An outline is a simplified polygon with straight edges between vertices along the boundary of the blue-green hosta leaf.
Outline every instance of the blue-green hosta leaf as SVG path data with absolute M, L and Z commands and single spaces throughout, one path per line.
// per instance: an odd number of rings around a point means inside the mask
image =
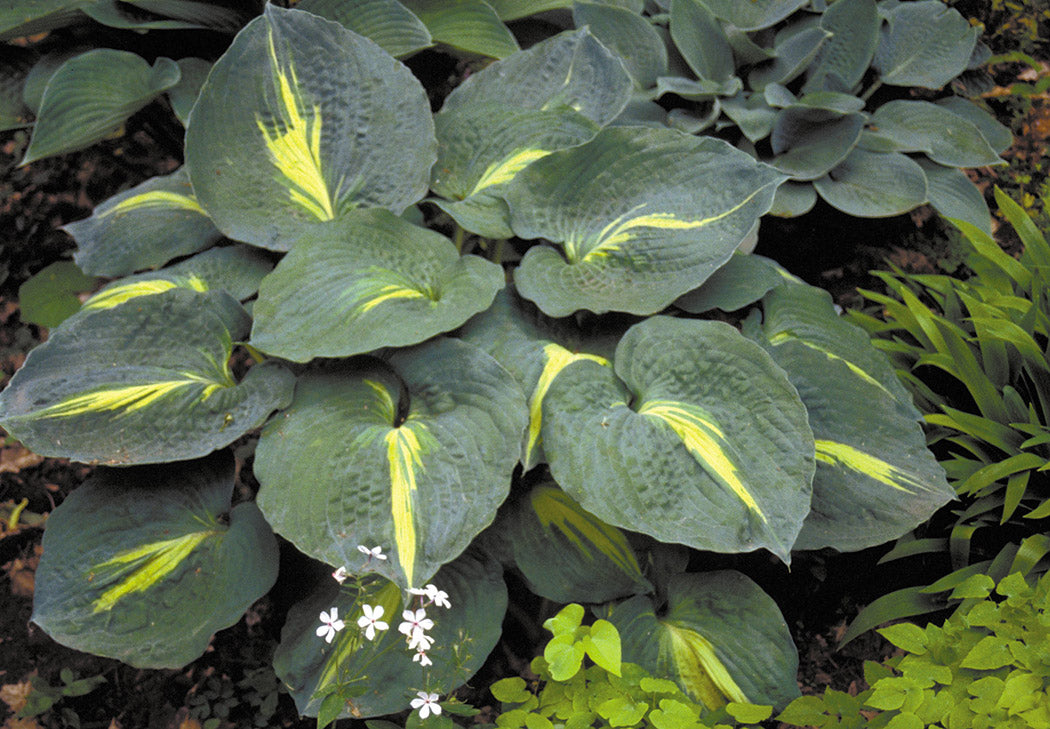
M 670 33 L 677 49 L 694 73 L 702 80 L 725 81 L 733 75 L 735 70 L 732 49 L 722 25 L 702 0 L 672 0 L 670 15 Z
M 530 584 L 532 590 L 543 597 L 561 603 L 577 602 L 590 603 L 605 602 L 652 590 L 652 586 L 644 579 L 636 557 L 623 532 L 582 509 L 574 500 L 553 484 L 543 484 L 534 488 L 516 507 L 508 519 L 507 526 L 515 563 Z
M 511 473 L 518 460 L 521 434 L 528 420 L 523 393 L 504 368 L 478 348 L 458 340 L 439 339 L 390 355 L 390 365 L 366 357 L 336 368 L 306 373 L 298 382 L 292 407 L 265 428 L 256 454 L 255 471 L 262 485 L 258 503 L 275 529 L 312 557 L 356 571 L 363 560 L 356 545 L 383 545 L 392 551 L 388 561 L 369 566 L 406 588 L 428 581 L 441 565 L 454 559 L 494 518 L 509 489 Z
M 0 46 L 0 131 L 27 127 L 31 125 L 32 115 L 23 98 L 23 89 L 27 76 L 38 58 L 38 54 L 33 49 L 23 48 L 11 45 Z
M 433 584 L 448 594 L 449 608 L 426 607 L 426 614 L 435 624 L 427 633 L 435 643 L 426 653 L 433 664 L 425 668 L 413 661 L 415 652 L 407 649 L 406 636 L 397 631 L 404 609 L 415 609 L 419 603 L 403 604 L 401 591 L 394 583 L 380 579 L 371 581 L 365 594 L 360 597 L 329 579 L 309 592 L 308 596 L 290 609 L 274 658 L 275 671 L 289 689 L 301 715 L 317 716 L 323 695 L 341 684 L 364 689 L 338 715 L 343 718 L 379 716 L 407 709 L 410 701 L 422 689 L 444 695 L 465 682 L 478 670 L 499 639 L 507 601 L 507 592 L 499 565 L 468 553 L 442 568 L 433 578 Z M 374 641 L 368 641 L 357 624 L 363 605 L 382 606 L 388 629 L 377 633 Z M 345 626 L 329 644 L 316 635 L 321 611 L 330 613 L 334 607 Z
M 153 29 L 209 29 L 233 34 L 259 11 L 259 3 L 252 0 L 97 0 L 83 8 L 84 12 L 98 22 L 112 27 L 142 30 Z
M 253 311 L 252 345 L 265 352 L 302 363 L 316 357 L 345 357 L 385 347 L 413 345 L 455 328 L 490 305 L 496 292 L 505 285 L 502 267 L 477 256 L 459 256 L 453 243 L 442 235 L 407 222 L 382 209 L 364 210 L 304 237 L 263 281 Z
M 78 11 L 95 0 L 17 0 L 0 5 L 0 41 L 5 41 L 63 27 L 74 23 L 85 17 Z
M 633 326 L 621 340 L 615 355 L 615 371 L 589 360 L 574 362 L 555 378 L 544 400 L 542 433 L 551 471 L 557 483 L 585 509 L 608 523 L 648 534 L 660 540 L 720 552 L 745 552 L 765 547 L 785 561 L 809 508 L 813 470 L 813 442 L 804 407 L 784 373 L 764 351 L 725 323 L 654 317 Z
M 674 302 L 675 306 L 693 314 L 701 314 L 716 308 L 728 312 L 735 311 L 759 300 L 770 290 L 785 280 L 774 262 L 764 257 L 736 252 L 727 263 L 716 271 L 698 288 L 680 297 Z
M 657 98 L 667 94 L 674 94 L 688 100 L 697 101 L 709 101 L 717 99 L 717 97 L 734 95 L 740 92 L 742 88 L 742 81 L 736 77 L 732 77 L 724 81 L 713 81 L 705 79 L 697 80 L 680 76 L 662 76 L 657 79 L 657 85 L 655 94 Z
M 339 22 L 349 29 L 374 41 L 394 57 L 406 56 L 433 44 L 433 39 L 423 22 L 397 0 L 306 0 L 302 0 L 295 8 Z
M 820 197 L 837 209 L 858 217 L 882 217 L 896 215 L 906 212 L 927 201 L 926 179 L 922 169 L 915 161 L 900 153 L 894 152 L 874 152 L 858 147 L 852 150 L 847 158 L 823 177 L 814 181 L 813 185 Z
M 105 276 L 122 276 L 144 269 L 159 266 L 174 258 L 195 253 L 210 246 L 221 238 L 221 234 L 208 217 L 194 195 L 185 170 L 181 168 L 170 175 L 154 177 L 131 189 L 113 196 L 96 207 L 88 218 L 62 226 L 78 242 L 74 260 L 86 273 Z
M 797 217 L 809 212 L 815 205 L 818 197 L 813 185 L 809 183 L 795 182 L 790 180 L 777 188 L 773 203 L 768 214 L 780 217 Z
M 39 113 L 47 83 L 57 70 L 67 61 L 90 49 L 75 45 L 73 48 L 67 48 L 46 53 L 39 57 L 27 74 L 22 91 L 22 98 L 29 111 L 34 115 Z
M 762 94 L 741 91 L 734 97 L 721 100 L 721 108 L 730 119 L 736 124 L 747 139 L 754 143 L 769 136 L 777 116 L 776 110 L 769 105 Z
M 573 18 L 577 27 L 588 26 L 592 34 L 605 46 L 620 57 L 638 89 L 649 89 L 656 83 L 656 77 L 668 74 L 668 62 L 667 49 L 661 36 L 647 19 L 627 8 L 605 3 L 585 1 L 573 4 Z
M 1013 144 L 1013 136 L 1009 128 L 1000 123 L 987 111 L 968 99 L 957 96 L 951 96 L 935 101 L 938 106 L 946 108 L 958 116 L 973 123 L 981 132 L 985 139 L 996 153 L 1000 154 Z
M 489 4 L 495 9 L 501 20 L 510 21 L 550 10 L 572 7 L 572 0 L 489 0 Z M 623 0 L 614 4 L 625 7 L 636 0 Z M 636 11 L 641 12 L 640 2 Z
M 927 519 L 955 495 L 929 448 L 919 424 L 921 418 L 885 356 L 874 348 L 865 332 L 839 318 L 826 291 L 794 282 L 772 290 L 763 300 L 764 321 L 760 331 L 750 326 L 752 336 L 767 349 L 795 385 L 807 409 L 816 444 L 817 471 L 814 479 L 812 507 L 794 549 L 832 548 L 842 551 L 858 550 L 896 539 Z
M 838 0 L 821 15 L 820 26 L 831 35 L 824 43 L 808 70 L 803 92 L 816 91 L 830 87 L 840 86 L 846 89 L 852 89 L 859 84 L 870 65 L 878 42 L 881 20 L 877 12 L 875 0 Z
M 634 597 L 616 606 L 607 617 L 621 633 L 624 660 L 639 664 L 656 676 L 672 679 L 691 697 L 711 708 L 718 708 L 730 701 L 768 704 L 781 708 L 799 695 L 796 679 L 798 655 L 783 617 L 773 600 L 745 575 L 734 571 L 713 572 L 675 575 L 669 583 L 667 610 L 658 617 L 653 603 L 645 596 Z
M 759 91 L 770 84 L 787 84 L 803 73 L 820 51 L 830 35 L 813 17 L 808 17 L 785 28 L 776 33 L 773 60 L 755 68 L 748 76 L 748 84 L 753 89 Z
M 631 97 L 632 82 L 620 60 L 607 49 L 586 28 L 577 31 L 561 33 L 489 66 L 465 79 L 446 99 L 442 109 L 442 113 L 492 103 L 514 108 L 546 110 L 567 106 L 603 127 L 617 116 Z
M 920 0 L 893 4 L 886 11 L 886 24 L 882 27 L 873 63 L 883 83 L 901 86 L 916 86 L 938 89 L 966 70 L 981 28 L 971 25 L 954 9 L 937 0 Z
M 990 234 L 992 218 L 983 194 L 963 171 L 954 167 L 946 167 L 925 159 L 918 160 L 926 176 L 928 195 L 931 205 L 944 217 L 963 220 L 976 226 L 981 230 Z
M 735 0 L 701 0 L 704 5 L 717 16 L 727 21 L 740 30 L 750 31 L 769 27 L 779 22 L 806 4 L 806 0 L 750 0 L 746 3 Z
M 775 168 L 797 180 L 810 181 L 823 176 L 844 160 L 856 146 L 867 121 L 866 115 L 861 113 L 841 113 L 809 107 L 800 104 L 783 109 L 778 115 L 772 131 L 770 142 L 775 156 L 770 162 Z
M 498 293 L 493 305 L 467 323 L 459 333 L 462 338 L 482 348 L 508 370 L 521 385 L 528 397 L 529 411 L 529 425 L 522 439 L 521 462 L 526 471 L 544 460 L 541 435 L 543 399 L 555 377 L 568 365 L 580 359 L 589 359 L 609 367 L 616 342 L 613 336 L 592 329 L 586 333 L 568 319 L 556 320 L 544 316 L 532 303 L 522 299 L 509 287 Z M 615 333 L 617 339 L 622 330 Z
M 0 397 L 0 424 L 38 454 L 116 465 L 150 463 L 196 458 L 226 445 L 262 423 L 271 412 L 288 404 L 294 379 L 282 366 L 269 362 L 251 368 L 240 384 L 234 380 L 229 364 L 233 343 L 247 335 L 248 319 L 242 308 L 224 295 L 201 292 L 164 283 L 170 289 L 127 303 L 80 312 L 54 331 L 48 341 L 34 350 Z
M 212 69 L 195 106 L 186 137 L 186 166 L 199 201 L 222 231 L 233 239 L 277 250 L 287 250 L 303 231 L 359 207 L 381 207 L 398 214 L 425 194 L 436 147 L 428 102 L 421 86 L 406 67 L 368 39 L 310 13 L 267 5 L 264 15 L 248 24 Z
M 466 52 L 497 58 L 504 58 L 520 50 L 517 41 L 492 6 L 483 0 L 402 0 L 406 7 L 422 21 L 435 42 L 441 43 Z
M 18 297 L 21 321 L 51 328 L 56 327 L 80 309 L 81 303 L 78 295 L 93 290 L 98 280 L 86 275 L 71 261 L 57 261 L 45 267 L 19 286 Z
M 252 602 L 264 595 L 276 581 L 278 557 L 277 541 L 256 506 L 248 501 L 231 508 L 234 480 L 234 460 L 226 450 L 201 460 L 120 469 L 100 468 L 50 514 L 43 540 L 43 556 L 37 573 L 32 620 L 58 642 L 82 651 L 113 658 L 141 668 L 179 668 L 203 654 L 213 633 L 236 622 Z
M 529 249 L 514 276 L 518 291 L 552 317 L 565 316 L 579 309 L 652 314 L 695 287 L 726 261 L 760 216 L 769 209 L 775 188 L 783 179 L 780 174 L 720 140 L 658 129 L 606 128 L 585 145 L 553 153 L 523 170 L 506 189 L 513 230 L 522 238 L 544 238 L 561 246 L 560 250 L 543 244 Z
M 173 111 L 184 127 L 188 124 L 189 115 L 212 65 L 212 62 L 199 58 L 190 57 L 177 60 L 181 75 L 179 82 L 166 91 Z
M 152 66 L 135 53 L 110 49 L 96 49 L 70 59 L 53 74 L 48 82 L 38 114 L 31 141 L 21 164 L 26 164 L 38 159 L 83 148 L 103 139 L 119 129 L 125 120 L 179 80 L 180 72 L 176 63 L 168 58 L 158 58 Z
M 924 152 L 934 161 L 943 165 L 957 167 L 977 167 L 1004 163 L 975 124 L 944 107 L 930 102 L 910 100 L 895 100 L 882 105 L 872 115 L 871 124 L 875 134 L 883 141 L 888 142 L 893 150 L 904 152 Z
M 438 142 L 438 158 L 432 173 L 431 189 L 446 200 L 430 199 L 464 228 L 488 238 L 508 238 L 512 236 L 507 208 L 500 194 L 507 184 L 525 167 L 555 150 L 575 146 L 591 139 L 598 131 L 597 124 L 566 106 L 549 109 L 521 109 L 501 103 L 488 102 L 469 106 L 459 106 L 434 116 Z

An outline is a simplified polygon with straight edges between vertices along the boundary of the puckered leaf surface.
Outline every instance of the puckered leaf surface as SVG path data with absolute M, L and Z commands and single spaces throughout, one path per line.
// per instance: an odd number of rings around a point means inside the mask
M 646 533 L 658 539 L 712 551 L 737 552 L 766 548 L 786 561 L 810 505 L 813 471 L 813 439 L 802 404 L 786 376 L 765 352 L 724 323 L 653 317 L 632 327 L 620 341 L 615 356 L 615 372 L 589 359 L 572 363 L 554 379 L 544 400 L 542 433 L 551 471 L 557 483 L 585 509 L 610 524 Z
M 389 560 L 368 566 L 405 587 L 422 585 L 442 565 L 454 559 L 494 519 L 497 508 L 506 498 L 527 418 L 523 393 L 508 372 L 480 349 L 458 340 L 439 339 L 390 355 L 389 364 L 367 357 L 332 368 L 309 372 L 300 377 L 292 406 L 265 428 L 256 454 L 255 471 L 261 485 L 259 504 L 276 531 L 315 558 L 356 571 L 362 561 L 356 545 L 385 545 L 391 552 Z
M 234 484 L 234 460 L 226 450 L 201 460 L 117 469 L 101 468 L 50 514 L 44 536 L 44 553 L 37 573 L 32 620 L 61 644 L 144 668 L 179 668 L 203 654 L 213 633 L 236 622 L 252 602 L 267 592 L 276 580 L 278 559 L 276 539 L 253 502 L 230 507 Z
M 971 25 L 955 10 L 936 0 L 921 0 L 917 2 L 893 3 L 884 11 L 886 22 L 882 27 L 873 63 L 884 83 L 902 86 L 920 86 L 938 90 L 964 71 L 968 66 L 980 29 Z
M 276 250 L 287 250 L 306 229 L 337 218 L 355 207 L 381 207 L 398 214 L 424 195 L 435 153 L 433 122 L 424 90 L 408 69 L 372 41 L 310 13 L 267 5 L 264 15 L 248 24 L 216 63 L 202 89 L 186 134 L 186 163 L 197 197 L 221 231 L 233 239 Z
M 166 289 L 81 311 L 52 332 L 50 339 L 32 352 L 0 397 L 0 423 L 36 453 L 110 465 L 152 463 L 200 457 L 228 444 L 261 424 L 273 410 L 284 407 L 290 399 L 293 381 L 290 372 L 274 362 L 252 367 L 240 383 L 235 381 L 229 365 L 233 344 L 247 334 L 248 318 L 241 307 L 223 294 L 203 292 L 165 282 Z

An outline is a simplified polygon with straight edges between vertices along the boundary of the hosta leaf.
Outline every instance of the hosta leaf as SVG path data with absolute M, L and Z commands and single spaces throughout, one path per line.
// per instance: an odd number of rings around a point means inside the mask
M 814 479 L 812 507 L 794 549 L 834 548 L 841 551 L 853 551 L 894 540 L 926 520 L 955 495 L 932 453 L 927 448 L 918 413 L 886 358 L 874 348 L 865 332 L 839 318 L 826 291 L 793 282 L 774 289 L 763 300 L 764 321 L 761 330 L 748 328 L 787 373 L 805 405 L 816 441 L 817 471 Z M 863 410 L 863 421 L 856 417 Z
M 413 345 L 456 327 L 489 306 L 497 290 L 505 285 L 502 267 L 476 256 L 459 256 L 452 242 L 438 233 L 411 224 L 384 210 L 363 210 L 312 234 L 305 235 L 262 283 L 253 311 L 252 345 L 265 352 L 291 360 L 304 362 L 316 357 L 344 357 L 385 347 Z
M 808 183 L 796 182 L 790 180 L 777 188 L 773 203 L 768 214 L 780 217 L 795 217 L 800 216 L 812 210 L 816 203 L 818 196 L 812 184 Z
M 183 168 L 169 175 L 154 177 L 131 189 L 113 196 L 96 207 L 89 218 L 62 226 L 76 240 L 78 247 L 73 258 L 85 272 L 95 275 L 122 276 L 140 270 L 161 265 L 174 258 L 195 253 L 215 243 L 222 236 L 197 201 Z
M 310 372 L 300 378 L 292 406 L 264 430 L 256 455 L 255 472 L 262 486 L 258 502 L 272 525 L 301 550 L 332 565 L 344 565 L 353 572 L 363 561 L 356 545 L 385 545 L 392 551 L 389 561 L 370 566 L 404 587 L 422 585 L 443 564 L 452 560 L 491 522 L 509 490 L 511 473 L 518 459 L 521 433 L 527 420 L 523 393 L 506 371 L 484 352 L 459 340 L 438 339 L 408 350 L 399 350 L 390 356 L 390 366 L 367 357 L 332 369 Z
M 78 294 L 92 290 L 98 281 L 93 277 L 87 276 L 71 261 L 57 261 L 45 267 L 18 287 L 18 299 L 21 321 L 51 328 L 55 327 L 80 309 L 81 303 Z
M 973 123 L 980 131 L 988 143 L 997 154 L 1003 152 L 1013 144 L 1013 136 L 1009 128 L 1000 123 L 987 111 L 968 99 L 956 96 L 950 96 L 934 102 L 939 106 L 949 110 L 958 116 Z
M 670 32 L 676 47 L 692 70 L 701 79 L 716 81 L 724 81 L 734 74 L 734 64 L 732 50 L 722 25 L 701 0 L 672 0 L 670 16 Z
M 822 109 L 814 109 L 799 104 L 780 111 L 773 128 L 770 141 L 775 156 L 770 163 L 779 170 L 797 180 L 813 180 L 826 174 L 845 159 L 858 142 L 867 119 L 866 115 L 859 113 L 840 114 Z
M 818 194 L 827 202 L 837 209 L 858 217 L 880 217 L 896 215 L 906 212 L 924 203 L 927 198 L 926 179 L 922 169 L 917 163 L 903 154 L 894 152 L 886 153 L 868 151 L 859 147 L 853 149 L 845 160 L 826 175 L 812 183 Z
M 428 102 L 421 86 L 408 70 L 372 41 L 309 13 L 267 5 L 264 15 L 248 24 L 212 69 L 196 104 L 186 137 L 186 165 L 198 199 L 224 233 L 234 239 L 277 250 L 287 250 L 302 231 L 359 207 L 382 207 L 398 214 L 425 194 L 436 145 Z
M 883 83 L 901 86 L 920 86 L 938 90 L 964 71 L 968 66 L 980 29 L 971 25 L 954 9 L 937 0 L 921 0 L 916 2 L 895 3 L 885 10 L 887 23 L 882 27 L 873 63 Z
M 603 127 L 617 116 L 630 99 L 632 83 L 620 60 L 606 49 L 587 29 L 557 35 L 489 66 L 465 79 L 446 99 L 442 113 L 489 103 L 505 105 L 512 108 L 546 110 L 567 106 Z
M 0 41 L 5 41 L 63 27 L 74 23 L 85 17 L 78 10 L 94 0 L 17 0 L 0 5 Z
M 770 84 L 787 84 L 803 73 L 823 47 L 830 33 L 808 18 L 783 29 L 776 34 L 773 60 L 757 67 L 748 75 L 748 83 L 751 88 L 759 91 Z
M 768 104 L 762 94 L 754 93 L 740 92 L 735 97 L 721 100 L 721 107 L 725 114 L 739 127 L 741 132 L 753 143 L 765 138 L 771 133 L 777 114 L 776 110 Z
M 403 0 L 404 4 L 423 22 L 434 41 L 465 51 L 495 58 L 504 58 L 519 50 L 516 39 L 491 6 L 483 0 Z
M 8 45 L 0 47 L 0 131 L 25 127 L 31 124 L 32 114 L 23 99 L 23 89 L 26 79 L 38 56 L 34 50 Z
M 259 4 L 254 0 L 122 0 L 120 1 L 148 12 L 181 21 L 189 27 L 206 28 L 234 33 L 246 22 L 259 11 Z
M 694 137 L 665 129 L 607 128 L 585 145 L 551 154 L 522 171 L 508 187 L 505 196 L 511 208 L 512 227 L 520 238 L 543 238 L 561 245 L 561 251 L 546 245 L 531 247 L 514 275 L 519 292 L 551 316 L 565 316 L 579 309 L 650 314 L 661 310 L 686 291 L 692 290 L 726 261 L 757 220 L 769 208 L 775 188 L 783 179 L 778 173 L 718 139 Z
M 36 575 L 33 620 L 58 642 L 81 651 L 118 659 L 140 668 L 179 668 L 203 654 L 213 633 L 236 622 L 252 602 L 267 592 L 277 579 L 277 541 L 254 503 L 246 502 L 231 508 L 235 472 L 233 458 L 225 450 L 202 460 L 118 469 L 100 468 L 50 514 L 43 540 L 44 553 Z
M 96 49 L 70 59 L 51 76 L 44 93 L 31 141 L 21 164 L 26 164 L 38 159 L 83 148 L 103 139 L 119 129 L 126 119 L 179 80 L 180 72 L 176 63 L 168 58 L 160 58 L 151 66 L 137 54 L 110 49 Z
M 795 679 L 798 662 L 798 655 L 785 622 L 774 601 L 746 576 L 734 571 L 675 575 L 669 584 L 667 609 L 658 616 L 650 599 L 642 596 L 632 598 L 616 606 L 608 617 L 621 633 L 624 660 L 641 665 L 656 676 L 673 679 L 687 694 L 711 708 L 723 707 L 728 701 L 768 704 L 781 708 L 800 694 Z
M 717 308 L 727 312 L 738 310 L 762 298 L 768 291 L 784 282 L 784 278 L 774 262 L 761 256 L 736 252 L 727 263 L 716 271 L 697 289 L 682 296 L 674 302 L 675 306 L 691 313 L 698 314 Z
M 942 106 L 925 101 L 897 100 L 881 105 L 872 116 L 871 124 L 880 140 L 888 141 L 896 152 L 925 152 L 934 161 L 942 165 L 958 167 L 976 167 L 997 164 L 1004 162 L 986 140 L 976 125 Z
M 349 29 L 374 41 L 394 57 L 405 56 L 432 45 L 431 35 L 422 21 L 397 0 L 354 0 L 350 2 L 343 0 L 302 0 L 296 8 L 339 22 Z
M 561 8 L 570 8 L 573 4 L 571 0 L 490 0 L 489 4 L 495 9 L 499 17 L 505 21 L 514 20 L 546 11 Z M 637 0 L 622 0 L 614 4 L 625 7 Z M 640 2 L 636 12 L 641 12 Z
M 507 592 L 499 566 L 468 553 L 442 568 L 433 578 L 433 583 L 447 593 L 451 608 L 432 607 L 425 610 L 435 626 L 426 633 L 436 641 L 426 655 L 434 664 L 425 668 L 413 662 L 413 651 L 407 650 L 405 636 L 396 630 L 406 606 L 396 585 L 383 579 L 373 581 L 361 597 L 341 590 L 331 578 L 314 587 L 303 601 L 291 607 L 273 660 L 276 673 L 289 688 L 300 714 L 316 717 L 322 703 L 318 697 L 341 686 L 360 686 L 364 691 L 353 697 L 353 710 L 344 704 L 339 717 L 368 717 L 402 711 L 421 687 L 444 695 L 469 679 L 480 667 L 500 638 L 502 621 L 507 604 Z M 390 625 L 388 630 L 377 633 L 374 643 L 367 640 L 357 625 L 364 604 L 383 607 L 382 620 Z M 334 606 L 346 626 L 329 645 L 315 633 L 321 611 L 330 612 Z
M 946 167 L 929 160 L 919 159 L 918 162 L 926 175 L 928 196 L 931 204 L 944 217 L 963 220 L 976 226 L 986 233 L 991 234 L 991 215 L 982 193 L 963 171 L 954 167 Z
M 35 62 L 25 78 L 24 86 L 22 90 L 22 98 L 29 111 L 35 115 L 39 112 L 48 81 L 65 62 L 88 50 L 83 47 L 75 46 L 73 49 L 68 48 L 43 54 Z
M 260 424 L 274 410 L 288 404 L 293 380 L 285 368 L 268 362 L 251 368 L 239 384 L 228 369 L 233 342 L 247 334 L 248 319 L 239 306 L 224 296 L 178 287 L 151 295 L 137 297 L 134 302 L 77 314 L 51 333 L 49 341 L 34 350 L 0 397 L 0 422 L 15 437 L 40 454 L 108 464 L 152 463 L 198 457 L 228 444 Z
M 875 0 L 838 0 L 821 15 L 820 26 L 831 35 L 824 43 L 808 70 L 804 91 L 815 91 L 831 86 L 840 86 L 846 89 L 852 89 L 860 82 L 871 63 L 878 41 L 881 22 L 877 12 Z
M 585 511 L 569 496 L 552 484 L 543 484 L 534 488 L 516 506 L 507 523 L 515 564 L 529 582 L 532 592 L 559 603 L 580 602 L 591 603 L 606 602 L 653 589 L 642 575 L 637 559 L 623 532 Z
M 578 145 L 591 139 L 598 131 L 597 124 L 568 107 L 558 107 L 547 110 L 514 108 L 505 104 L 484 103 L 457 107 L 434 116 L 439 148 L 431 184 L 433 191 L 449 201 L 432 200 L 465 228 L 488 238 L 511 238 L 507 208 L 500 195 L 510 181 L 525 167 L 555 150 Z
M 184 127 L 188 124 L 189 115 L 212 65 L 210 61 L 199 58 L 188 57 L 177 60 L 180 71 L 180 79 L 178 83 L 168 89 L 167 94 L 173 111 Z
M 813 441 L 802 402 L 786 377 L 765 352 L 724 323 L 654 317 L 633 326 L 621 340 L 615 355 L 615 372 L 588 359 L 571 364 L 555 378 L 543 402 L 543 439 L 552 474 L 559 485 L 588 511 L 608 523 L 648 534 L 660 540 L 720 552 L 743 552 L 765 547 L 786 561 L 810 504 Z
M 636 88 L 647 89 L 655 85 L 657 76 L 666 75 L 668 70 L 667 50 L 663 40 L 651 23 L 636 12 L 626 8 L 604 3 L 587 1 L 573 4 L 573 18 L 577 27 L 588 26 L 592 34 L 605 46 L 621 58 L 627 71 L 635 82 Z
M 742 3 L 737 0 L 702 0 L 703 4 L 717 16 L 727 21 L 741 30 L 750 31 L 769 27 L 782 20 L 806 4 L 806 0 L 751 0 Z

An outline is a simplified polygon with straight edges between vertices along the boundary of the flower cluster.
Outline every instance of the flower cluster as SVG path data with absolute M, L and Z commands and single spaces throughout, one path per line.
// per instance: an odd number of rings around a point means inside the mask
M 431 606 L 451 608 L 448 593 L 431 583 L 422 588 L 410 588 L 409 593 L 420 598 L 419 605 L 416 609 L 405 609 L 397 631 L 405 635 L 409 650 L 415 651 L 412 660 L 425 667 L 433 664 L 427 653 L 435 643 L 434 639 L 426 632 L 433 628 L 435 622 L 427 616 L 426 609 Z M 369 641 L 374 640 L 378 632 L 388 630 L 390 625 L 382 620 L 385 611 L 383 606 L 363 604 L 357 624 Z M 315 634 L 331 644 L 337 633 L 345 628 L 345 622 L 338 617 L 338 607 L 333 607 L 328 611 L 321 611 L 320 616 L 321 624 Z M 438 703 L 438 694 L 420 691 L 410 705 L 419 711 L 420 718 L 426 719 L 431 713 L 437 715 L 441 713 L 441 707 Z M 357 549 L 367 556 L 366 564 L 374 560 L 387 560 L 380 546 L 369 548 L 360 544 Z M 346 581 L 350 574 L 344 565 L 332 572 L 332 577 L 340 584 Z

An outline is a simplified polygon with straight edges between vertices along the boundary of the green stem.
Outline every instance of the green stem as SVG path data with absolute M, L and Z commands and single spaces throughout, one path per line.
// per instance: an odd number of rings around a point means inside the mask
M 860 97 L 863 101 L 867 101 L 883 84 L 881 79 L 877 79 Z
M 458 253 L 462 255 L 464 242 L 465 232 L 463 228 L 457 223 L 454 235 L 454 242 Z
M 492 261 L 497 264 L 501 264 L 504 250 L 506 243 L 506 239 L 497 239 L 495 243 L 491 257 Z

